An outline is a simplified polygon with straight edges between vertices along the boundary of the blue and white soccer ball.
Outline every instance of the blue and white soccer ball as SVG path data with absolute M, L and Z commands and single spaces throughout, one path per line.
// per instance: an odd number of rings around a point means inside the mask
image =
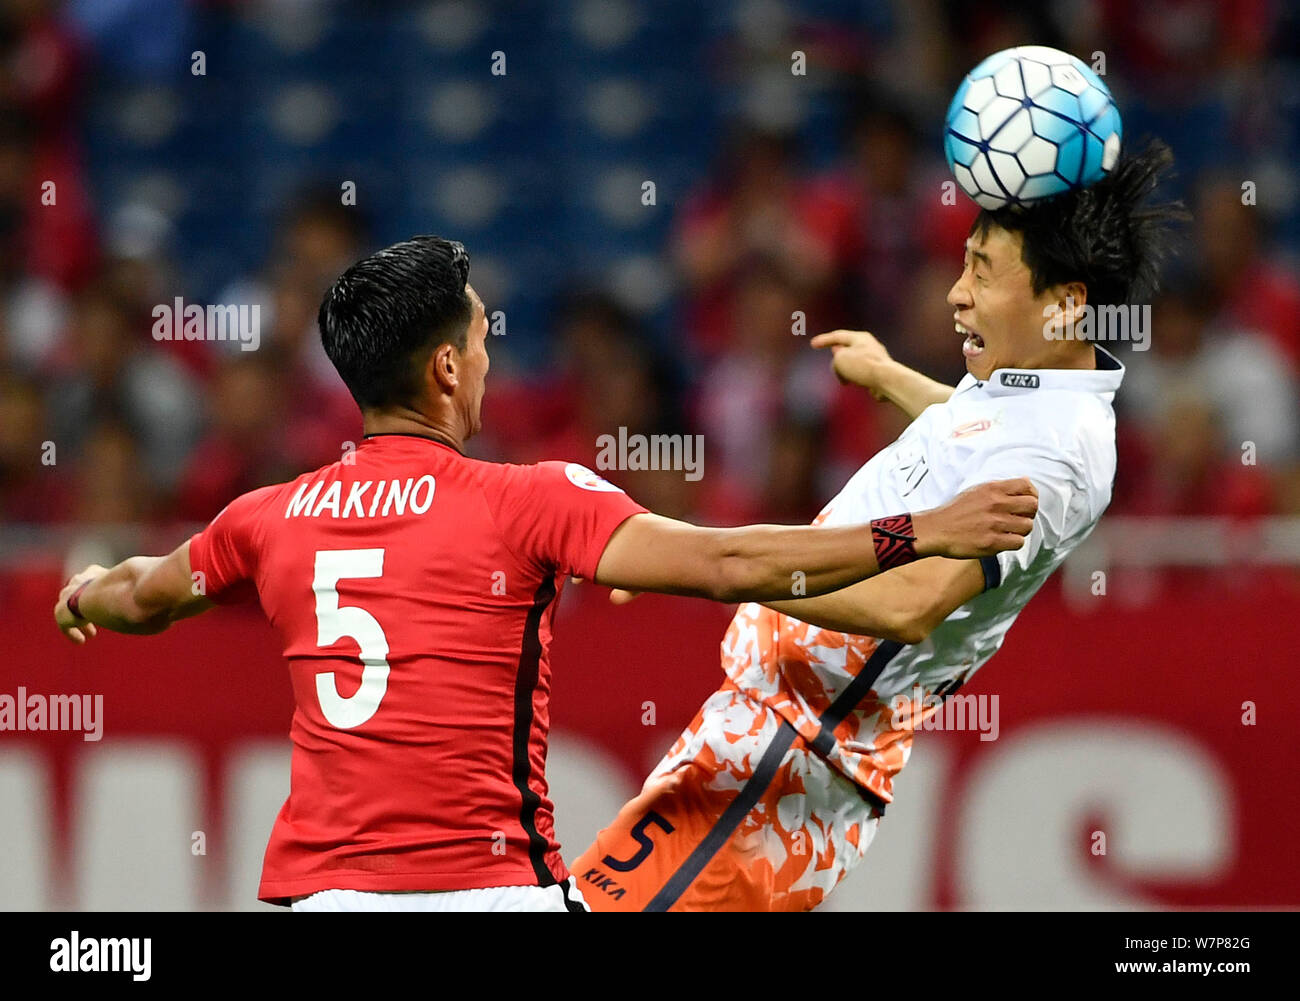
M 993 210 L 1009 205 L 1024 205 L 1096 183 L 1114 166 L 1120 151 L 1123 124 L 1108 87 L 1088 65 L 1067 52 L 1044 46 L 1018 46 L 989 56 L 967 75 L 956 92 L 946 115 L 944 146 L 947 162 L 961 188 L 983 208 Z

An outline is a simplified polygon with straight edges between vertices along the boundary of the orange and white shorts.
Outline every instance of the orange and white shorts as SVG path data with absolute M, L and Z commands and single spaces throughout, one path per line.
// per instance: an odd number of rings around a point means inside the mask
M 570 866 L 592 911 L 799 911 L 814 908 L 864 856 L 886 805 L 833 768 L 776 712 L 728 685 L 707 699 L 699 713 L 647 779 L 641 792 Z

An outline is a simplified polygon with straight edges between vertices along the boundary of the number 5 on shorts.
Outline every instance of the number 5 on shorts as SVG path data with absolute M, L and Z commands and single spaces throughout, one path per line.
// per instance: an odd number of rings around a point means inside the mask
M 350 729 L 362 725 L 374 715 L 386 693 L 389 672 L 387 639 L 378 621 L 366 610 L 353 606 L 340 607 L 337 585 L 341 579 L 378 578 L 383 574 L 384 548 L 316 551 L 313 584 L 318 631 L 317 646 L 324 648 L 347 636 L 356 640 L 363 669 L 360 687 L 351 697 L 343 698 L 338 692 L 333 671 L 316 674 L 316 691 L 323 714 L 331 725 L 340 729 Z
M 642 846 L 632 858 L 620 861 L 607 854 L 601 863 L 613 871 L 628 872 L 635 870 L 648 856 L 655 846 L 646 831 L 647 826 L 652 823 L 658 826 L 667 833 L 672 833 L 674 828 L 671 823 L 654 811 L 648 811 L 629 832 L 630 836 Z

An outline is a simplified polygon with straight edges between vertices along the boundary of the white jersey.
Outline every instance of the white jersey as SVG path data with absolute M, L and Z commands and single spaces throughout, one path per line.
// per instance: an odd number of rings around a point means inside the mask
M 955 611 L 920 644 L 905 645 L 823 629 L 752 603 L 740 607 L 722 644 L 723 665 L 732 684 L 781 713 L 841 771 L 882 798 L 892 799 L 892 777 L 906 762 L 913 732 L 950 695 L 996 652 L 1021 609 L 1071 551 L 1089 535 L 1109 503 L 1116 464 L 1113 400 L 1125 367 L 1107 351 L 1096 348 L 1097 370 L 997 370 L 984 383 L 967 374 L 946 403 L 929 406 L 895 441 L 865 464 L 823 511 L 816 524 L 857 525 L 883 516 L 938 507 L 973 484 L 1028 476 L 1039 492 L 1039 512 L 1023 548 L 983 560 L 987 590 Z

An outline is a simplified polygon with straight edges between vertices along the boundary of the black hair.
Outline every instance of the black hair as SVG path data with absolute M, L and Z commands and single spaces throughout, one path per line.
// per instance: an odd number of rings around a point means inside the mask
M 1094 306 L 1121 306 L 1149 301 L 1159 287 L 1160 269 L 1171 248 L 1168 230 L 1172 223 L 1190 218 L 1181 202 L 1149 204 L 1147 200 L 1173 165 L 1173 154 L 1165 143 L 1153 139 L 1138 153 L 1121 155 L 1113 170 L 1092 186 L 1024 206 L 1010 206 L 995 210 L 980 210 L 969 233 L 984 238 L 992 225 L 1022 235 L 1022 259 L 1029 270 L 1035 296 L 1052 286 L 1079 280 L 1086 286 L 1088 303 Z
M 425 235 L 399 242 L 353 264 L 334 282 L 325 295 L 317 317 L 323 348 L 361 409 L 406 404 L 415 398 L 423 363 L 437 346 L 448 343 L 464 351 L 473 310 L 467 291 L 470 258 L 462 243 Z

